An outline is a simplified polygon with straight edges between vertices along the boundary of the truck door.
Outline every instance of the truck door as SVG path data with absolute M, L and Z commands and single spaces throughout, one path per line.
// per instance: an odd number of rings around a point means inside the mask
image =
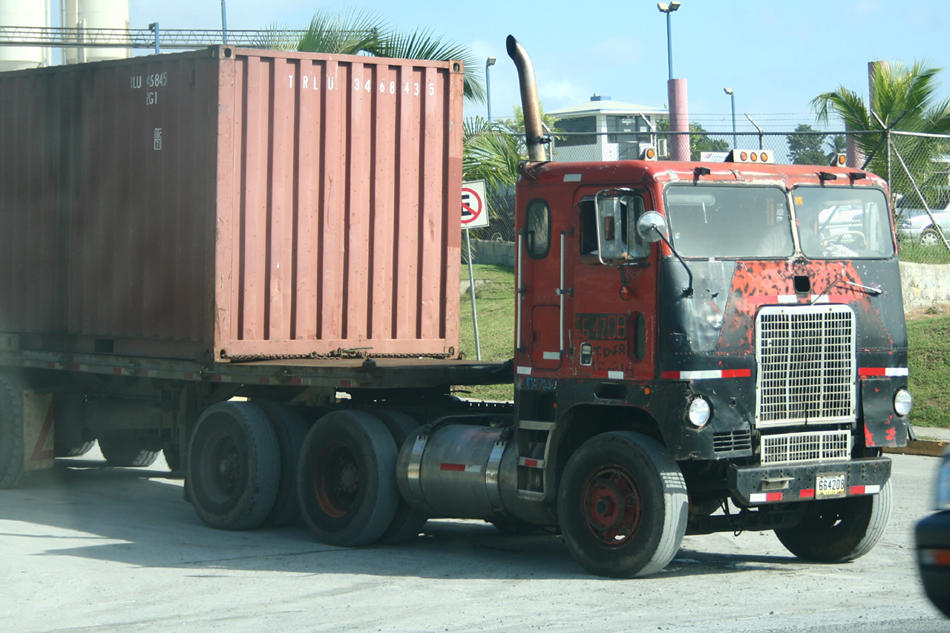
M 555 370 L 561 366 L 561 296 L 559 292 L 560 284 L 560 241 L 553 237 L 551 210 L 547 201 L 533 198 L 526 207 L 524 228 L 519 237 L 520 249 L 519 280 L 521 296 L 519 300 L 520 322 L 520 342 L 515 342 L 527 358 L 522 357 L 522 362 L 529 362 L 532 369 Z
M 573 373 L 580 377 L 616 379 L 652 379 L 654 375 L 654 345 L 656 321 L 656 259 L 658 249 L 637 234 L 636 223 L 645 211 L 655 208 L 649 190 L 624 187 L 600 187 L 580 188 L 575 197 L 575 213 L 577 217 L 576 251 L 571 255 L 576 264 L 568 267 L 570 274 L 569 285 L 573 290 L 570 315 Z

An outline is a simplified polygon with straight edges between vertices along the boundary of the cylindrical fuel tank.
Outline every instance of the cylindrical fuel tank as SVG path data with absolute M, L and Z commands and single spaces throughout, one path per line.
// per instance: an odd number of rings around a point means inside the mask
M 474 518 L 488 519 L 504 514 L 498 482 L 502 457 L 507 447 L 507 429 L 463 424 L 448 424 L 427 432 L 421 432 L 404 443 L 400 451 L 397 464 L 397 481 L 401 494 L 412 506 L 424 509 L 433 517 Z

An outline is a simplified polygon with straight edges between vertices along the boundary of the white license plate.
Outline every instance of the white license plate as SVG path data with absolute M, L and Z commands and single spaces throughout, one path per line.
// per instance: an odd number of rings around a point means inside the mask
M 846 473 L 831 473 L 833 474 L 818 475 L 816 479 L 815 493 L 817 498 L 844 497 L 846 492 L 847 478 Z

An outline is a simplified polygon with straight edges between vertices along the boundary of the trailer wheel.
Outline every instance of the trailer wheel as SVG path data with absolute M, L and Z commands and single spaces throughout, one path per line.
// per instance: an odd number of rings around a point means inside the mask
M 815 502 L 808 502 L 802 521 L 796 527 L 776 529 L 775 534 L 785 547 L 799 558 L 806 561 L 825 563 L 838 563 L 858 558 L 871 550 L 882 535 L 890 516 L 892 504 L 891 484 L 888 480 L 879 494 Z
M 24 463 L 23 407 L 22 386 L 18 381 L 7 375 L 0 375 L 0 488 L 11 488 L 17 485 L 22 475 Z
M 96 441 L 84 438 L 83 417 L 83 396 L 76 394 L 59 394 L 54 399 L 54 418 L 55 422 L 54 443 L 54 457 L 79 457 L 91 450 Z
M 196 513 L 203 522 L 212 527 L 233 530 L 251 529 L 261 526 L 274 508 L 280 477 L 280 455 L 278 441 L 272 426 L 261 409 L 252 403 L 227 401 L 215 404 L 205 409 L 196 423 L 189 446 L 186 485 Z
M 396 444 L 383 422 L 367 413 L 356 411 L 334 411 L 320 418 L 308 432 L 302 448 L 298 472 L 299 497 L 301 513 L 309 527 L 321 542 L 341 546 L 367 545 L 378 541 L 392 524 L 397 512 L 398 493 L 395 481 Z
M 273 509 L 265 522 L 266 525 L 283 526 L 293 523 L 300 518 L 297 487 L 297 469 L 301 447 L 308 428 L 306 423 L 297 411 L 280 403 L 265 401 L 255 402 L 266 415 L 273 427 L 279 445 L 280 461 L 280 475 L 277 495 Z
M 379 541 L 389 544 L 395 544 L 405 542 L 417 537 L 422 530 L 428 518 L 425 512 L 412 508 L 397 492 L 397 506 L 395 518 Z M 396 411 L 381 410 L 372 412 L 387 426 L 395 441 L 397 455 L 402 445 L 408 437 L 413 437 L 419 426 L 418 422 L 409 415 Z
M 100 431 L 98 438 L 99 447 L 108 464 L 117 467 L 149 467 L 157 458 L 159 450 L 143 447 L 140 440 L 131 432 L 118 430 Z
M 619 577 L 643 576 L 660 571 L 672 560 L 679 548 L 686 529 L 688 510 L 687 493 L 682 473 L 666 451 L 658 442 L 642 434 L 630 432 L 611 432 L 598 435 L 585 442 L 568 460 L 558 492 L 557 509 L 561 531 L 573 557 L 588 570 L 599 575 Z

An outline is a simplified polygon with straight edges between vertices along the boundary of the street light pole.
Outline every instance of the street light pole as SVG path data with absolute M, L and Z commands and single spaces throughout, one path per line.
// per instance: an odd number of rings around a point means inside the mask
M 673 80 L 672 57 L 671 34 L 671 13 L 675 11 L 679 8 L 681 3 L 675 0 L 668 3 L 662 2 L 658 2 L 658 7 L 659 11 L 666 14 L 667 37 L 668 49 L 668 60 L 669 80 Z
M 729 87 L 725 87 L 724 90 L 725 93 L 730 96 L 731 102 L 732 131 L 733 135 L 733 149 L 736 149 L 737 145 L 736 123 L 735 108 L 735 97 L 733 89 Z
M 487 57 L 485 65 L 486 89 L 487 119 L 491 123 L 491 102 L 490 79 L 490 75 L 489 68 L 495 64 L 497 58 L 491 57 Z

